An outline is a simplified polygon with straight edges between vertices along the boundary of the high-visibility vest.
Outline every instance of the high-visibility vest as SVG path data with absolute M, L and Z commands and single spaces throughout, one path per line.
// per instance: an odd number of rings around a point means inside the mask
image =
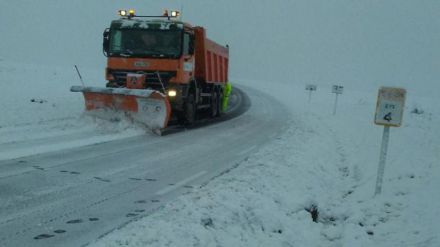
M 230 82 L 227 82 L 224 88 L 224 96 L 223 100 L 222 111 L 225 112 L 227 110 L 229 101 L 229 97 L 232 90 L 232 84 L 231 86 Z

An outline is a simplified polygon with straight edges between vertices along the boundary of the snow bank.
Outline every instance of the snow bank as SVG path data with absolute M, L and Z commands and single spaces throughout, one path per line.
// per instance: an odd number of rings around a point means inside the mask
M 81 84 L 73 67 L 41 65 L 0 61 L 0 81 L 8 85 L 2 88 L 0 119 L 0 160 L 10 159 L 64 149 L 99 143 L 147 133 L 145 129 L 137 127 L 127 121 L 109 122 L 91 118 L 83 115 L 84 109 L 84 102 L 82 94 L 70 92 L 70 86 Z M 86 85 L 104 85 L 101 71 L 86 69 L 81 69 Z
M 373 124 L 376 92 L 363 93 L 347 90 L 341 95 L 337 115 L 332 117 L 333 99 L 330 89 L 319 88 L 311 103 L 307 103 L 307 94 L 303 88 L 285 85 L 273 93 L 291 106 L 291 128 L 261 150 L 240 163 L 237 168 L 193 192 L 182 196 L 162 209 L 106 236 L 91 246 L 385 246 L 440 246 L 438 235 L 439 224 L 432 216 L 440 214 L 440 200 L 433 196 L 440 185 L 439 150 L 440 146 L 439 125 L 439 110 L 434 107 L 436 100 L 411 96 L 404 115 L 404 126 L 391 130 L 391 139 L 382 195 L 374 197 L 374 190 L 382 128 Z M 424 110 L 423 114 L 410 113 L 413 103 Z M 253 81 L 243 82 L 264 89 L 267 84 Z M 314 223 L 311 211 L 317 217 Z

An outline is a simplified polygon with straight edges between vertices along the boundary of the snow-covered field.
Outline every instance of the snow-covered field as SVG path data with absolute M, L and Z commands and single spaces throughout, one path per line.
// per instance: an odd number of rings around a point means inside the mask
M 147 216 L 110 233 L 90 245 L 95 246 L 402 246 L 440 247 L 440 199 L 438 191 L 440 183 L 440 101 L 437 96 L 439 88 L 439 37 L 438 1 L 377 1 L 367 2 L 335 1 L 333 5 L 326 1 L 272 1 L 255 5 L 255 12 L 260 16 L 282 12 L 290 18 L 255 19 L 248 7 L 250 1 L 195 1 L 186 5 L 186 17 L 198 24 L 209 26 L 213 38 L 231 44 L 231 82 L 236 85 L 255 88 L 277 98 L 287 106 L 290 126 L 286 132 L 244 160 L 238 161 L 236 168 L 168 204 Z M 73 66 L 78 64 L 87 85 L 104 85 L 104 59 L 101 55 L 101 33 L 117 9 L 128 4 L 122 1 L 97 1 L 93 3 L 65 1 L 6 1 L 0 2 L 0 15 L 2 39 L 0 55 L 0 160 L 4 160 L 104 142 L 140 135 L 149 135 L 145 130 L 129 123 L 100 121 L 83 116 L 83 99 L 80 94 L 69 92 L 70 86 L 80 84 Z M 379 85 L 405 87 L 408 91 L 402 126 L 391 131 L 382 195 L 374 196 L 380 145 L 383 127 L 372 124 Z M 344 85 L 346 91 L 339 97 L 337 115 L 332 115 L 334 96 L 331 92 L 332 82 Z M 312 82 L 319 86 L 310 103 L 304 85 Z M 151 10 L 161 10 L 163 3 L 152 3 Z M 145 5 L 145 1 L 132 1 L 138 9 Z M 167 7 L 176 5 L 176 1 L 166 1 Z M 32 37 L 32 47 L 27 40 Z
M 8 63 L 0 60 L 0 74 L 2 82 L 8 85 L 2 88 L 1 101 L 2 105 L 0 123 L 0 160 L 16 158 L 36 154 L 103 142 L 146 133 L 142 129 L 125 122 L 109 123 L 83 116 L 84 106 L 82 95 L 69 92 L 71 85 L 77 85 L 81 83 L 73 67 L 57 66 L 49 66 L 30 64 Z M 90 85 L 98 85 L 102 80 L 102 71 L 96 70 L 85 70 L 86 81 Z
M 436 217 L 440 212 L 440 199 L 436 196 L 440 183 L 440 152 L 439 109 L 437 100 L 409 95 L 405 111 L 403 127 L 392 129 L 382 195 L 374 196 L 382 128 L 373 124 L 376 92 L 363 93 L 347 90 L 340 98 L 337 114 L 332 116 L 334 95 L 330 94 L 330 87 L 319 89 L 309 105 L 303 88 L 286 85 L 275 92 L 291 108 L 291 126 L 285 134 L 239 164 L 237 168 L 192 193 L 182 196 L 159 211 L 112 233 L 92 246 L 440 246 L 440 227 Z M 313 222 L 310 211 L 317 210 L 317 222 Z M 422 114 L 411 113 L 415 108 L 422 110 Z M 241 81 L 247 85 L 258 84 L 252 81 Z M 259 88 L 263 89 L 267 84 L 261 82 Z
M 238 84 L 269 92 L 289 107 L 290 127 L 283 135 L 275 139 L 264 148 L 237 164 L 237 168 L 215 179 L 203 187 L 181 197 L 152 214 L 111 233 L 92 245 L 101 246 L 269 246 L 440 246 L 439 225 L 435 216 L 440 214 L 440 201 L 436 196 L 440 183 L 440 140 L 438 99 L 414 95 L 409 90 L 402 127 L 392 129 L 382 195 L 374 197 L 374 191 L 382 128 L 372 124 L 377 90 L 357 91 L 349 88 L 339 97 L 337 115 L 332 115 L 334 95 L 330 93 L 330 85 L 320 84 L 310 103 L 303 85 L 293 85 L 278 83 L 275 91 L 269 82 L 237 79 Z M 135 135 L 146 135 L 145 130 L 123 122 L 116 123 L 98 122 L 83 116 L 83 96 L 68 92 L 69 85 L 77 83 L 73 69 L 65 67 L 28 66 L 2 62 L 0 75 L 11 83 L 2 96 L 3 107 L 0 128 L 1 159 L 6 159 L 113 140 Z M 100 71 L 89 70 L 85 73 L 99 80 Z M 311 212 L 317 210 L 317 222 L 312 221 Z M 31 77 L 35 79 L 31 82 L 25 79 Z

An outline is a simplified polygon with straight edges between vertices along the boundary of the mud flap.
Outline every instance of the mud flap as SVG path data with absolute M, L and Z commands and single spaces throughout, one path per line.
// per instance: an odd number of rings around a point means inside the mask
M 83 86 L 71 86 L 71 92 L 82 92 L 85 100 L 85 106 L 87 113 L 102 118 L 107 118 L 121 113 L 137 122 L 145 125 L 155 132 L 166 128 L 171 116 L 171 107 L 168 98 L 163 94 L 155 90 L 141 89 L 113 88 L 85 87 Z

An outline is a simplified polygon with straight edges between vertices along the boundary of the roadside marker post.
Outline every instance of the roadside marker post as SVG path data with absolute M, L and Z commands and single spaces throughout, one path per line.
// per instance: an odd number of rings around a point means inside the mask
M 317 90 L 317 86 L 313 84 L 308 84 L 307 86 L 306 84 L 305 90 L 308 91 L 309 91 L 309 96 L 308 101 L 310 104 L 311 100 L 312 91 L 316 91 Z
M 336 96 L 335 97 L 335 101 L 333 111 L 333 115 L 337 114 L 336 113 L 337 103 L 338 99 L 338 95 L 343 93 L 343 91 L 344 87 L 340 85 L 333 85 L 332 88 L 332 94 L 333 92 Z
M 381 87 L 379 90 L 378 95 L 375 116 L 375 125 L 384 125 L 379 161 L 376 184 L 375 191 L 375 195 L 381 194 L 382 189 L 383 179 L 386 161 L 387 152 L 389 140 L 390 132 L 390 127 L 400 127 L 402 121 L 404 105 L 406 97 L 406 90 L 401 88 Z

